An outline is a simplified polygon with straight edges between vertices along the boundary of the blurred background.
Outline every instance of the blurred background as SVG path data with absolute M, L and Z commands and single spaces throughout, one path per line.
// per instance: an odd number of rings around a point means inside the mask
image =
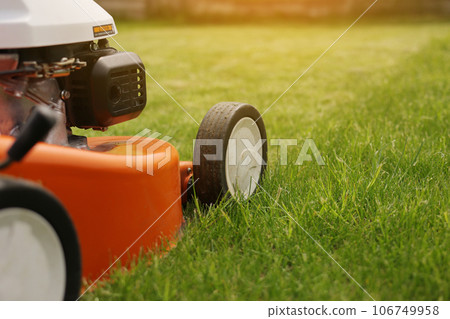
M 374 0 L 96 0 L 99 4 L 112 14 L 116 18 L 138 20 L 153 19 L 166 19 L 197 22 L 218 22 L 249 21 L 275 19 L 286 19 L 305 20 L 353 17 L 367 8 Z M 450 17 L 450 1 L 446 0 L 381 0 L 371 9 L 371 16 L 422 16 L 426 15 L 433 16 Z

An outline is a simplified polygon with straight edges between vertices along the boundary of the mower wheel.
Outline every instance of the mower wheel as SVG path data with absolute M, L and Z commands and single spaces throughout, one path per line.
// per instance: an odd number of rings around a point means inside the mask
M 217 104 L 208 111 L 200 126 L 195 143 L 194 150 L 193 172 L 196 194 L 201 201 L 206 204 L 214 203 L 228 193 L 232 196 L 247 198 L 253 194 L 266 168 L 267 154 L 266 132 L 263 120 L 256 108 L 248 104 L 233 102 L 223 102 Z
M 79 244 L 75 229 L 72 222 L 61 203 L 52 195 L 40 187 L 29 182 L 1 177 L 0 183 L 0 300 L 76 300 L 79 295 L 81 280 L 81 260 Z

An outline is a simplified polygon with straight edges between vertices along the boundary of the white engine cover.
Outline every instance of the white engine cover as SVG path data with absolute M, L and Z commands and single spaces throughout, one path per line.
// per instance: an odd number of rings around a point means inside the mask
M 117 33 L 113 18 L 102 8 L 92 0 L 0 0 L 0 49 L 26 48 L 58 45 L 96 40 L 108 37 Z

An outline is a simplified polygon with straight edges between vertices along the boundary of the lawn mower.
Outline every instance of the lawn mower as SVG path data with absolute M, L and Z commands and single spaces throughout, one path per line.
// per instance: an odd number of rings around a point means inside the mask
M 110 46 L 108 39 L 118 33 L 113 18 L 92 0 L 18 0 L 12 1 L 0 0 L 0 300 L 75 300 L 79 297 L 82 278 L 92 281 L 101 276 L 118 256 L 125 265 L 143 249 L 154 249 L 164 240 L 175 241 L 183 221 L 183 203 L 196 196 L 204 205 L 214 204 L 225 196 L 247 198 L 253 194 L 264 171 L 267 158 L 266 134 L 263 121 L 256 109 L 249 104 L 229 102 L 219 103 L 209 110 L 201 124 L 195 141 L 193 161 L 180 161 L 176 149 L 163 139 L 141 136 L 84 137 L 72 133 L 72 127 L 105 131 L 111 126 L 136 118 L 143 110 L 149 100 L 146 89 L 146 70 L 138 55 L 131 52 L 121 52 Z

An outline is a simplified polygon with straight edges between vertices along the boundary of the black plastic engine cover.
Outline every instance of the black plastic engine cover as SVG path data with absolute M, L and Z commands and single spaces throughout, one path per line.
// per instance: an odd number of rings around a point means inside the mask
M 132 119 L 138 116 L 144 108 L 146 104 L 146 93 L 145 70 L 143 63 L 135 53 L 129 52 L 116 52 L 112 54 L 101 56 L 86 68 L 75 72 L 69 77 L 70 85 L 67 87 L 70 91 L 71 95 L 70 100 L 66 102 L 68 123 L 70 126 L 74 126 L 82 128 L 93 128 L 100 129 Z

